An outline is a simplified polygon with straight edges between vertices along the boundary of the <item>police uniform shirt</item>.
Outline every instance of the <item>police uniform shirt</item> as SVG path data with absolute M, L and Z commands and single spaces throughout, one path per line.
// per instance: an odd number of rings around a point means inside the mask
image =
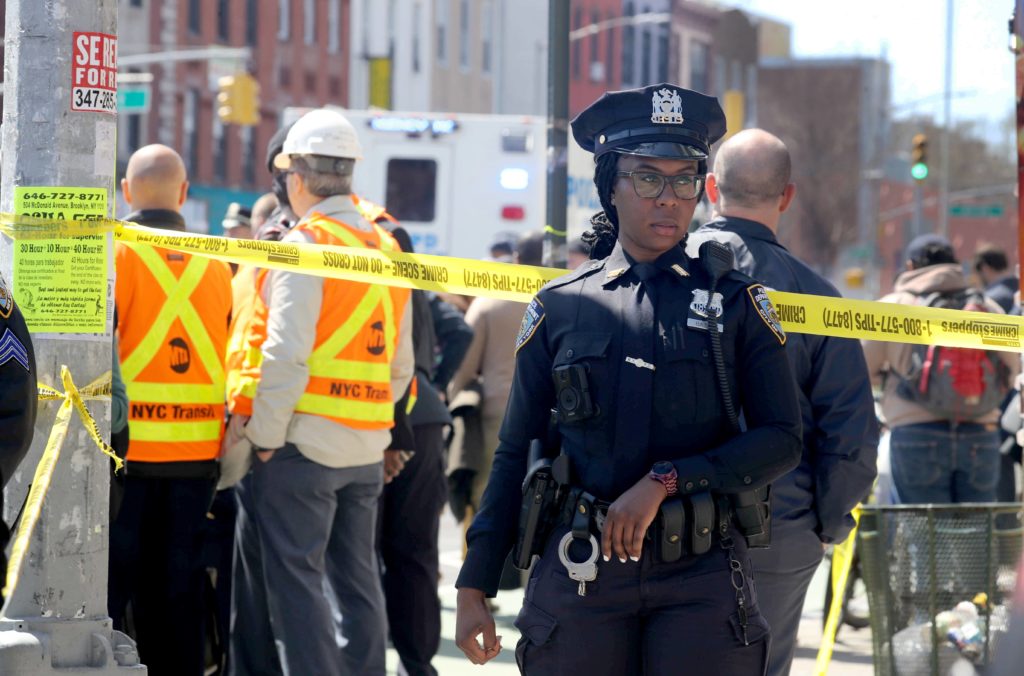
M 29 330 L 19 309 L 15 303 L 11 289 L 0 276 L 0 487 L 8 481 L 16 468 L 27 452 L 32 438 L 37 406 L 36 373 L 35 358 Z
M 783 346 L 785 338 L 763 287 L 738 272 L 728 272 L 709 296 L 709 279 L 700 263 L 687 257 L 680 246 L 672 249 L 650 264 L 635 264 L 618 243 L 609 258 L 585 264 L 578 270 L 545 286 L 527 309 L 517 342 L 516 373 L 490 479 L 479 513 L 467 536 L 469 551 L 456 586 L 478 588 L 494 596 L 503 561 L 515 538 L 521 490 L 530 439 L 544 437 L 556 396 L 551 370 L 566 364 L 584 364 L 596 416 L 576 423 L 558 423 L 563 451 L 571 458 L 573 484 L 611 502 L 645 475 L 656 460 L 673 460 L 678 472 L 680 493 L 748 489 L 762 486 L 796 466 L 800 456 L 800 422 L 795 389 Z M 741 436 L 732 431 L 718 387 L 706 320 L 702 314 L 708 304 L 723 308 L 721 340 L 728 379 L 737 410 L 742 408 L 747 430 Z M 645 283 L 653 297 L 654 321 L 648 337 L 635 335 L 646 329 L 634 320 L 637 290 L 644 266 L 656 268 Z M 623 384 L 636 381 L 634 368 L 650 375 L 650 391 L 645 393 Z M 633 400 L 648 401 L 649 411 L 637 411 Z M 639 354 L 650 339 L 649 359 Z

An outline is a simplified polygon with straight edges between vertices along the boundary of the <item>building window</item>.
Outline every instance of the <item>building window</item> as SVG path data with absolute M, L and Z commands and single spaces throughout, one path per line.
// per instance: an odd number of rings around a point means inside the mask
M 642 33 L 641 58 L 641 79 L 640 86 L 646 86 L 652 83 L 652 67 L 651 69 L 652 61 L 655 56 L 652 52 L 652 35 L 650 29 L 645 29 Z
M 328 9 L 328 52 L 332 54 L 336 54 L 340 52 L 341 38 L 340 34 L 341 26 L 341 0 L 329 0 Z
M 668 72 L 669 52 L 669 29 L 666 24 L 659 29 L 658 40 L 658 50 L 657 54 L 658 64 L 658 71 L 657 82 L 669 82 Z
M 285 88 L 290 87 L 291 82 L 290 75 L 290 69 L 286 67 L 281 67 L 279 74 L 279 82 L 280 86 Z
M 241 128 L 239 136 L 242 150 L 242 159 L 243 181 L 250 186 L 256 184 L 256 168 L 259 164 L 256 140 L 258 127 L 254 127 L 247 126 Z
M 229 15 L 229 0 L 217 0 L 217 29 L 218 39 L 223 42 L 230 42 Z
M 581 39 L 572 40 L 570 60 L 571 68 L 571 78 L 577 81 L 580 77 L 581 69 Z M 583 20 L 583 9 L 578 6 L 574 9 L 572 23 L 574 31 L 582 28 Z
M 201 9 L 200 4 L 200 0 L 188 0 L 187 11 L 187 23 L 189 31 L 195 34 L 201 34 L 201 20 L 200 15 Z
M 190 88 L 184 92 L 182 125 L 183 135 L 183 158 L 186 163 L 187 172 L 191 175 L 198 175 L 198 124 L 200 95 L 198 89 Z
M 469 4 L 468 0 L 460 0 L 459 23 L 459 59 L 460 67 L 464 69 L 468 69 L 470 64 L 469 55 Z
M 615 29 L 610 27 L 606 31 L 606 49 L 605 60 L 606 66 L 605 81 L 610 84 L 614 84 L 614 67 L 615 61 L 614 57 L 615 53 Z M 614 15 L 609 14 L 608 20 L 614 19 Z
M 317 84 L 315 75 L 311 72 L 306 71 L 304 78 L 304 89 L 307 94 L 315 94 L 317 89 Z
M 492 70 L 493 21 L 493 9 L 491 0 L 485 0 L 481 9 L 481 71 L 486 74 L 490 74 Z
M 447 66 L 447 45 L 449 18 L 449 4 L 450 0 L 439 0 L 436 7 L 436 22 L 437 60 L 440 66 Z
M 130 0 L 129 6 L 134 7 L 142 7 L 142 0 Z
M 592 81 L 599 81 L 604 78 L 596 77 L 598 70 L 603 70 L 603 66 L 600 61 L 600 33 L 596 31 L 589 37 L 590 67 L 590 77 Z M 593 9 L 591 12 L 590 22 L 596 26 L 600 21 L 600 15 L 598 9 Z
M 622 49 L 622 84 L 625 86 L 633 84 L 635 77 L 635 45 L 636 27 L 626 23 L 623 28 Z M 631 17 L 634 15 L 634 7 L 632 2 L 626 2 L 624 16 Z
M 249 46 L 256 46 L 258 41 L 258 32 L 257 28 L 258 14 L 258 0 L 247 0 L 246 36 L 246 41 Z
M 713 67 L 712 76 L 714 79 L 714 89 L 713 94 L 718 97 L 722 97 L 727 89 L 726 79 L 727 73 L 725 58 L 720 55 L 716 55 L 713 60 Z
M 422 5 L 419 1 L 413 4 L 412 38 L 411 43 L 411 68 L 414 73 L 419 73 L 421 66 L 421 57 L 420 53 L 422 40 L 421 35 Z
M 290 39 L 290 0 L 278 0 L 279 4 L 278 21 L 278 31 L 277 36 L 279 40 L 286 41 Z
M 304 18 L 303 37 L 305 45 L 313 45 L 316 41 L 316 0 L 304 0 Z
M 701 92 L 707 92 L 709 89 L 709 46 L 699 41 L 692 40 L 689 46 L 689 88 Z
M 212 116 L 212 131 L 214 156 L 213 161 L 214 180 L 221 183 L 225 182 L 226 178 L 228 149 L 227 151 L 227 135 L 224 127 L 218 115 L 214 114 Z
M 730 89 L 741 91 L 743 90 L 742 64 L 737 60 L 730 61 Z

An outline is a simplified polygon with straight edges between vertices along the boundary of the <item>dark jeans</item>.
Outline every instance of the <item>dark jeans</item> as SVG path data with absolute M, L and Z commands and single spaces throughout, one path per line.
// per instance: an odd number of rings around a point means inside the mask
M 123 501 L 118 517 L 111 527 L 108 596 L 108 609 L 115 628 L 124 629 L 126 605 L 131 601 L 140 657 L 152 676 L 201 676 L 204 671 L 204 573 L 201 555 L 206 518 L 216 480 L 136 477 L 125 477 Z
M 995 502 L 1000 467 L 999 436 L 994 426 L 971 423 L 964 423 L 954 427 L 943 421 L 893 427 L 891 435 L 891 462 L 893 479 L 901 504 L 942 504 L 972 502 Z
M 517 664 L 526 676 L 553 676 L 602 674 L 715 676 L 756 675 L 763 674 L 769 650 L 769 627 L 760 613 L 749 572 L 745 547 L 738 541 L 735 554 L 745 567 L 745 598 L 748 610 L 747 645 L 743 639 L 727 557 L 716 541 L 709 553 L 667 565 L 653 560 L 651 542 L 645 541 L 640 562 L 597 559 L 598 578 L 586 585 L 586 596 L 578 596 L 578 583 L 570 579 L 558 556 L 558 543 L 567 528 L 556 529 L 530 576 L 523 607 L 515 623 L 522 635 L 516 649 Z
M 391 639 L 408 676 L 436 676 L 437 672 L 430 663 L 439 648 L 441 628 L 441 608 L 437 592 L 439 577 L 438 542 L 440 513 L 445 502 L 447 489 L 443 461 L 443 424 L 414 426 L 416 453 L 395 480 L 385 486 L 381 502 L 379 548 L 384 570 L 383 581 Z

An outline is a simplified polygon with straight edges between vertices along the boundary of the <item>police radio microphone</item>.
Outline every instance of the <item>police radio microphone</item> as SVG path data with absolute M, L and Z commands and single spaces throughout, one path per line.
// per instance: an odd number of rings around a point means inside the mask
M 714 296 L 719 280 L 733 269 L 733 254 L 729 247 L 715 240 L 708 240 L 701 244 L 698 251 L 699 261 L 711 279 L 708 291 L 708 300 L 705 306 L 705 312 L 717 379 L 724 406 L 732 428 L 736 431 L 740 430 L 738 418 L 729 386 L 721 344 L 720 332 L 724 330 L 720 321 L 723 310 L 722 304 L 714 304 Z

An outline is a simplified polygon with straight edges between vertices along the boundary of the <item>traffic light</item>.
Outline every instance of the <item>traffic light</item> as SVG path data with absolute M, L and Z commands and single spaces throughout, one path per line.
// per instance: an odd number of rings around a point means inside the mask
M 227 124 L 236 124 L 244 126 L 252 126 L 258 124 L 260 120 L 259 107 L 259 85 L 255 79 L 247 73 L 240 73 L 222 77 L 218 80 L 219 92 L 217 97 L 218 105 L 217 113 L 221 121 Z
M 912 140 L 911 169 L 911 175 L 916 181 L 921 181 L 927 178 L 929 171 L 927 160 L 927 138 L 925 134 L 919 133 L 914 136 Z

